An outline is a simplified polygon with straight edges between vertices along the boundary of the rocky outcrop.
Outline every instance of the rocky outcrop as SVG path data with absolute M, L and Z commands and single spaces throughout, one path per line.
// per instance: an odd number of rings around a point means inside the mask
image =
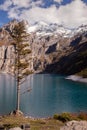
M 65 127 L 64 125 L 61 129 L 60 127 L 60 130 L 87 130 L 87 121 L 71 121 L 67 123 L 66 122 Z

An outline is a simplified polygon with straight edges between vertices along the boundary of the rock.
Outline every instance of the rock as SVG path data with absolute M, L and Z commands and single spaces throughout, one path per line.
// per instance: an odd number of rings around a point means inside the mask
M 22 112 L 19 110 L 15 110 L 11 112 L 10 115 L 23 116 L 23 112 Z
M 66 126 L 61 127 L 60 130 L 87 130 L 87 121 L 71 121 L 69 122 L 68 122 L 64 125 Z
M 13 127 L 15 128 L 11 128 L 8 130 L 23 130 L 19 127 Z
M 4 130 L 4 126 L 2 125 L 0 125 L 0 130 Z
M 22 127 L 21 128 L 24 130 L 30 130 L 30 125 L 28 124 L 24 124 L 20 126 Z

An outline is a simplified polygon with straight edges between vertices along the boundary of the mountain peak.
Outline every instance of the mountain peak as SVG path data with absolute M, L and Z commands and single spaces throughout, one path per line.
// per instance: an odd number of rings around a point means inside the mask
M 60 35 L 64 37 L 71 37 L 75 35 L 77 33 L 81 33 L 85 31 L 87 31 L 87 25 L 81 25 L 80 27 L 72 29 L 67 28 L 62 25 L 60 25 L 56 23 L 49 23 L 49 24 L 43 21 L 39 21 L 41 22 L 36 22 L 36 23 L 32 25 L 27 28 L 29 34 L 30 33 L 36 33 L 36 34 L 41 36 L 48 35 Z
M 47 23 L 43 21 L 38 21 L 40 22 L 35 22 L 36 26 L 38 23 L 38 25 L 47 26 L 49 25 Z

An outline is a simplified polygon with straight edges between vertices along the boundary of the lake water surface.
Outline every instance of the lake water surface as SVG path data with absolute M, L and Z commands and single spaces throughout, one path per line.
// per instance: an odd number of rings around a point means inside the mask
M 76 82 L 66 79 L 62 76 L 50 74 L 35 74 L 37 75 L 33 75 L 29 76 L 27 81 L 21 87 L 21 97 L 20 108 L 25 114 L 26 115 L 34 117 L 45 117 L 52 116 L 56 113 L 67 112 L 76 112 L 83 111 L 87 112 L 87 83 L 84 83 Z M 0 115 L 7 114 L 14 110 L 16 106 L 16 91 L 15 82 L 13 77 L 7 75 L 1 74 L 0 77 Z M 29 92 L 24 93 L 30 86 L 32 90 L 28 93 Z

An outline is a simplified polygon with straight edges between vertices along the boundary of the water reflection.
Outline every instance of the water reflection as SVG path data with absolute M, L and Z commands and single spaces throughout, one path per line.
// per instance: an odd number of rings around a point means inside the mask
M 1 74 L 0 77 L 0 115 L 3 114 L 7 114 L 12 111 L 15 107 L 16 101 L 16 88 L 14 83 L 15 83 L 13 78 L 12 77 L 7 75 Z

